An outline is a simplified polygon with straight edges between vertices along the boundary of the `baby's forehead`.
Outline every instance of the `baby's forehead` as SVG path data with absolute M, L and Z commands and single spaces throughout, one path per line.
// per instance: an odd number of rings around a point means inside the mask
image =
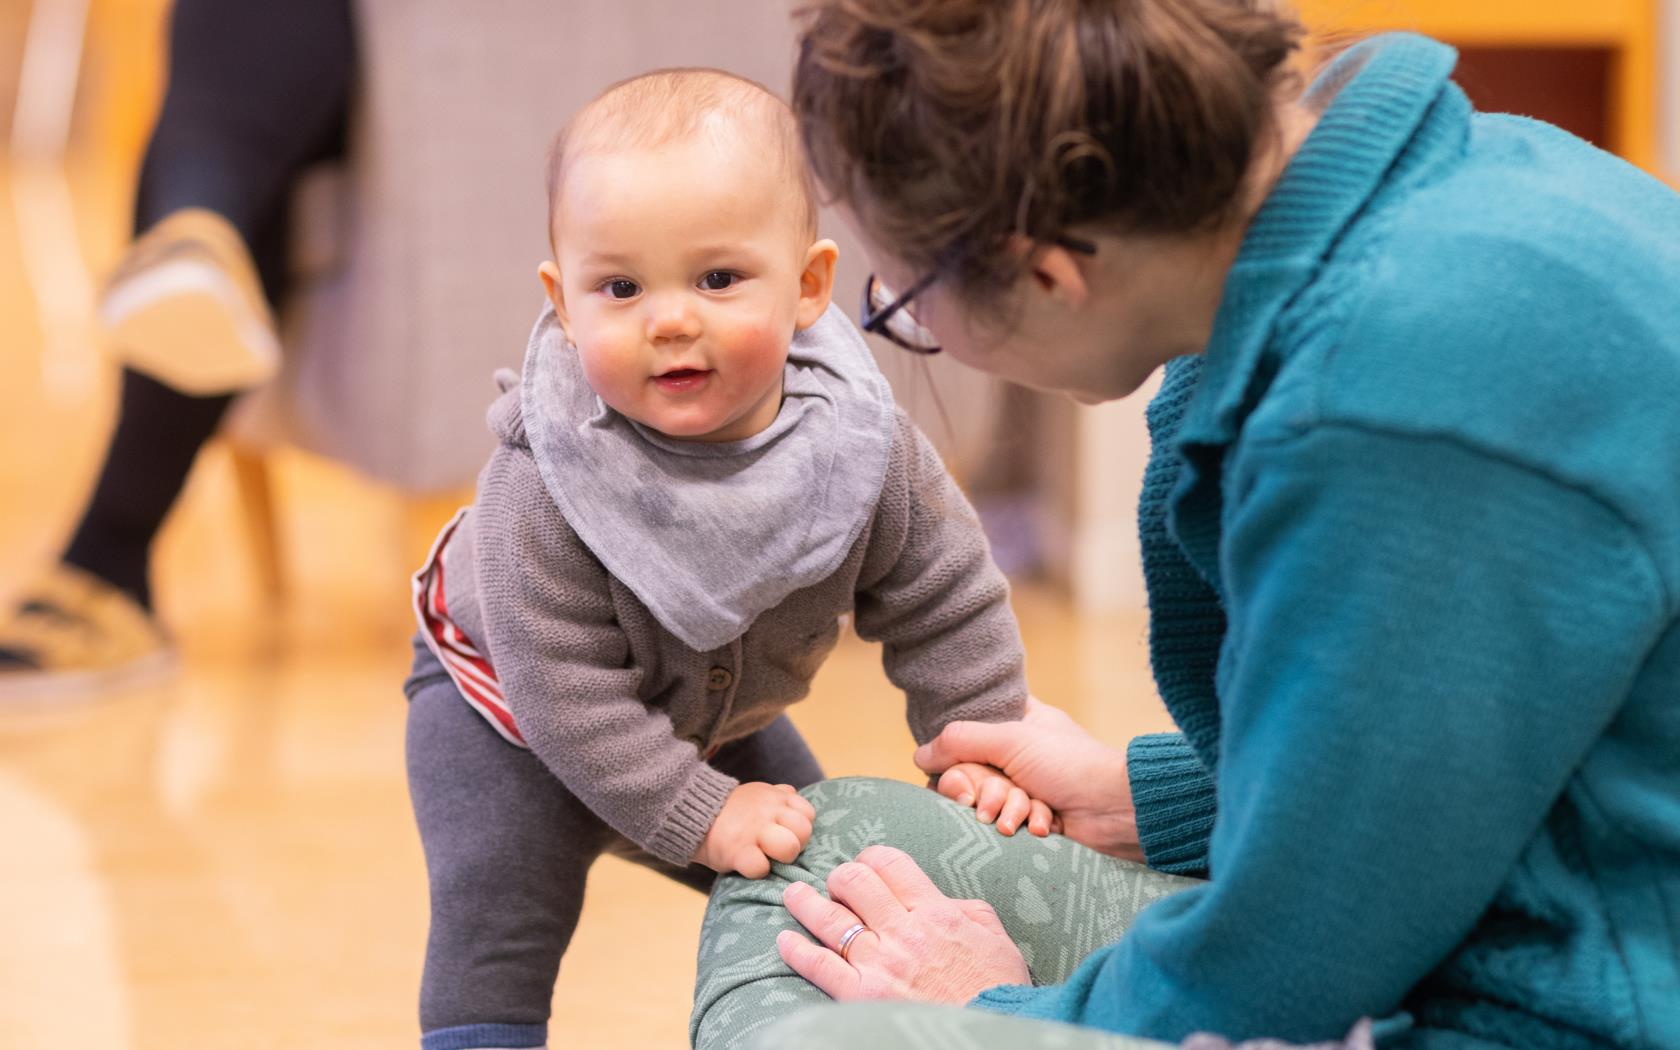
M 586 168 L 608 168 L 619 172 L 663 169 L 723 172 L 735 189 L 748 197 L 761 189 L 781 197 L 802 192 L 797 183 L 803 168 L 799 154 L 787 155 L 776 128 L 767 121 L 741 109 L 720 107 L 698 112 L 678 125 L 639 129 L 634 120 L 595 119 L 579 125 L 568 137 L 560 192 L 574 191 L 579 183 L 588 182 L 597 193 L 602 189 L 601 181 L 579 177 Z
M 660 246 L 662 251 L 718 250 L 727 245 L 765 244 L 806 246 L 806 222 L 785 175 L 773 164 L 764 163 L 762 152 L 735 142 L 698 137 L 653 146 L 597 149 L 583 153 L 570 165 L 556 217 L 555 238 L 576 251 L 598 252 L 612 245 Z
M 814 236 L 816 222 L 814 189 L 805 168 L 795 119 L 787 105 L 760 85 L 718 70 L 681 69 L 656 71 L 615 85 L 577 113 L 556 141 L 550 161 L 549 186 L 551 208 L 557 209 L 570 169 L 588 156 L 644 157 L 651 161 L 668 147 L 706 146 L 728 157 L 746 159 L 758 177 L 774 178 L 782 195 L 791 193 L 799 206 L 795 210 Z

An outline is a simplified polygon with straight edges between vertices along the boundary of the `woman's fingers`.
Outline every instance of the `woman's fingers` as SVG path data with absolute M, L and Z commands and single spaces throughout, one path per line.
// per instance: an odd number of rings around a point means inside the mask
M 923 905 L 948 899 L 909 855 L 898 849 L 883 845 L 872 845 L 859 853 L 855 863 L 872 870 L 903 907 L 912 910 Z
M 1005 932 L 993 906 L 984 900 L 974 899 L 956 900 L 955 902 L 959 909 L 969 918 L 987 928 Z
M 784 892 L 785 907 L 819 940 L 814 944 L 795 931 L 782 931 L 777 938 L 778 953 L 790 968 L 835 999 L 906 998 L 957 1004 L 970 1001 L 982 990 L 1002 984 L 1025 984 L 1032 979 L 1025 961 L 990 906 L 981 901 L 953 901 L 944 896 L 907 854 L 887 846 L 870 846 L 856 860 L 836 867 L 828 880 L 834 901 L 805 884 L 790 885 Z M 884 922 L 872 914 L 870 901 L 878 895 L 894 898 L 898 913 Z M 846 960 L 836 950 L 848 931 L 855 931 Z M 928 905 L 906 911 L 901 904 Z
M 825 897 L 814 888 L 804 883 L 793 882 L 784 891 L 783 904 L 798 922 L 815 936 L 820 943 L 837 952 L 840 940 L 849 928 L 861 921 L 851 910 Z
M 1018 747 L 1021 724 L 1017 722 L 993 723 L 955 722 L 946 726 L 935 739 L 918 748 L 914 755 L 915 764 L 924 772 L 936 776 L 959 762 L 975 762 L 1004 768 Z
M 1026 793 L 1018 787 L 1011 787 L 997 817 L 996 826 L 1001 833 L 1011 837 L 1027 820 L 1030 814 L 1032 804 Z
M 907 909 L 907 904 L 899 899 L 875 867 L 865 861 L 866 850 L 857 860 L 839 865 L 830 872 L 827 883 L 830 898 L 836 903 L 844 905 L 866 925 L 872 927 L 881 927 L 903 916 Z
M 779 955 L 790 968 L 835 1000 L 857 999 L 861 980 L 859 973 L 831 950 L 815 944 L 791 930 L 785 930 L 778 934 L 776 941 Z
M 991 823 L 997 818 L 1007 799 L 1012 786 L 1008 780 L 1002 777 L 993 777 L 985 781 L 980 787 L 975 806 L 976 814 L 983 823 Z
M 938 793 L 962 806 L 973 806 L 976 790 L 973 780 L 969 774 L 967 764 L 962 764 L 947 770 L 939 777 L 937 785 Z

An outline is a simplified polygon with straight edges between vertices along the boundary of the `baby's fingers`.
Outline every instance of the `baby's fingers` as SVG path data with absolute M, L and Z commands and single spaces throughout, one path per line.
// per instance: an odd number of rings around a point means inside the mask
M 776 823 L 792 832 L 797 838 L 802 846 L 808 842 L 813 832 L 813 823 L 803 812 L 790 808 L 778 814 L 776 818 Z
M 1023 790 L 1018 787 L 1010 787 L 1004 803 L 1000 810 L 996 825 L 998 831 L 1007 836 L 1012 836 L 1029 817 L 1031 809 L 1031 801 Z
M 809 800 L 798 794 L 797 789 L 790 785 L 780 784 L 775 786 L 781 791 L 791 796 L 789 805 L 805 815 L 808 820 L 814 820 L 815 816 L 814 806 Z
M 962 806 L 972 806 L 976 795 L 976 789 L 973 779 L 965 768 L 959 765 L 949 769 L 940 776 L 937 785 L 938 793 Z
M 731 867 L 741 875 L 749 879 L 761 879 L 770 873 L 770 860 L 761 849 L 749 846 L 741 849 L 735 853 Z
M 985 823 L 991 823 L 997 818 L 1005 803 L 1013 786 L 1010 781 L 1000 776 L 988 780 L 981 785 L 975 807 L 978 818 Z
M 1051 834 L 1054 815 L 1051 809 L 1043 802 L 1032 799 L 1030 812 L 1027 824 L 1030 833 L 1039 837 L 1044 837 Z
M 758 849 L 762 851 L 762 855 L 779 862 L 790 863 L 797 858 L 804 844 L 794 831 L 778 823 L 768 825 L 760 830 L 757 840 Z

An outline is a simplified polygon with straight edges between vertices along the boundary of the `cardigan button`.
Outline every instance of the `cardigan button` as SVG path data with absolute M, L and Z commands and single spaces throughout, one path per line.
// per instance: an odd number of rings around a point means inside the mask
M 714 667 L 708 672 L 707 683 L 708 690 L 719 691 L 728 689 L 734 681 L 734 675 L 724 667 Z

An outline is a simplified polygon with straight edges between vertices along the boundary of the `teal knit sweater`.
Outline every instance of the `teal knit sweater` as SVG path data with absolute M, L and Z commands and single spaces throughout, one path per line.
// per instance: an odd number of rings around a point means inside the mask
M 1329 1039 L 1371 1015 L 1389 1047 L 1680 1047 L 1680 198 L 1652 179 L 1551 127 L 1516 117 L 1475 114 L 1450 77 L 1454 52 L 1424 38 L 1398 35 L 1362 44 L 1319 82 L 1336 95 L 1247 232 L 1205 354 L 1172 363 L 1150 416 L 1155 451 L 1140 506 L 1156 680 L 1183 736 L 1141 738 L 1128 751 L 1143 840 L 1154 867 L 1207 874 L 1209 882 L 1151 906 L 1121 941 L 1093 955 L 1065 985 L 988 990 L 978 1006 L 1175 1041 L 1198 1029 L 1238 1038 Z

